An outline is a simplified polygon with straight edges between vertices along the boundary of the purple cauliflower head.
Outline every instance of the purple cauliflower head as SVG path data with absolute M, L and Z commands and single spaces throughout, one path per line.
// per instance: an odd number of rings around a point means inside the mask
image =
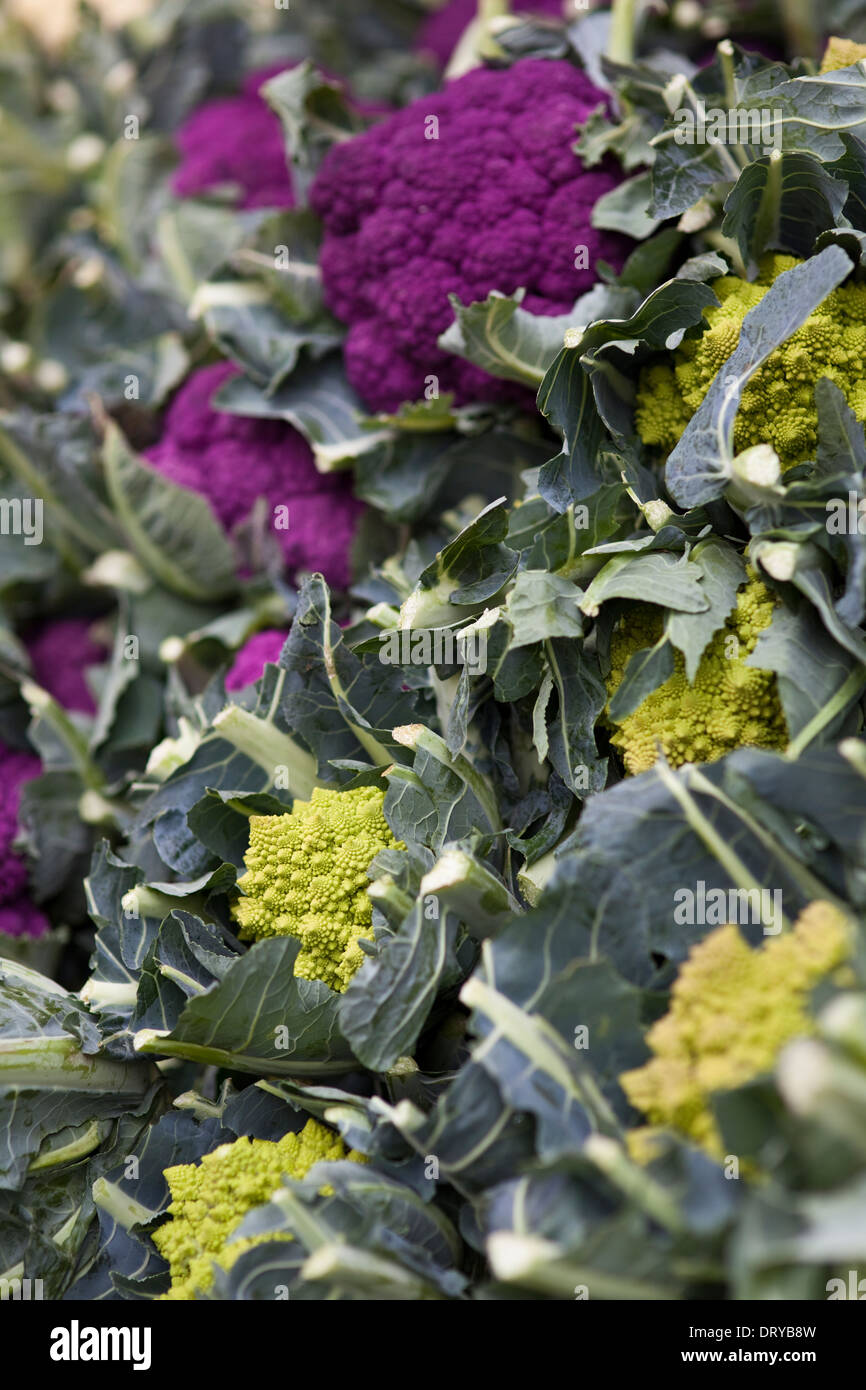
M 101 663 L 106 657 L 106 648 L 91 640 L 88 620 L 81 618 L 65 618 L 46 623 L 25 638 L 35 680 L 60 704 L 69 710 L 92 715 L 97 708 L 84 676 L 86 667 Z
M 41 767 L 39 760 L 31 754 L 17 751 L 0 744 L 0 933 L 15 936 L 40 937 L 49 930 L 49 921 L 29 898 L 27 865 L 23 857 L 14 851 L 13 842 L 18 832 L 18 817 L 22 785 L 40 773 Z
M 277 663 L 288 635 L 286 631 L 274 629 L 267 629 L 259 632 L 250 637 L 237 653 L 235 659 L 226 676 L 225 685 L 227 691 L 237 691 L 259 680 L 267 663 Z
M 241 191 L 240 205 L 244 208 L 293 207 L 294 198 L 280 121 L 259 92 L 262 84 L 284 69 L 283 65 L 256 72 L 248 78 L 241 93 L 236 96 L 206 103 L 191 114 L 175 136 L 182 160 L 174 175 L 172 186 L 174 193 L 181 197 L 194 196 L 225 184 L 237 185 Z
M 424 22 L 418 34 L 415 45 L 417 50 L 431 54 L 442 67 L 446 66 L 463 33 L 475 18 L 478 10 L 477 0 L 449 0 L 444 6 L 431 14 Z M 558 18 L 563 17 L 563 0 L 529 0 L 525 3 L 515 5 L 516 11 Z
M 322 573 L 334 588 L 345 588 L 350 578 L 350 549 L 363 506 L 353 495 L 348 474 L 321 475 L 316 468 L 311 450 L 301 434 L 284 421 L 241 417 L 211 408 L 213 394 L 235 371 L 230 364 L 220 363 L 194 372 L 175 397 L 166 415 L 161 441 L 145 454 L 151 465 L 174 483 L 204 496 L 227 533 L 246 520 L 258 497 L 264 497 L 272 508 L 288 508 L 288 526 L 275 530 L 289 571 L 306 570 Z
M 313 186 L 311 200 L 325 227 L 321 264 L 326 300 L 332 311 L 348 325 L 345 354 L 348 377 L 371 410 L 391 411 L 424 395 L 428 376 L 436 376 L 440 391 L 454 393 L 457 403 L 514 398 L 515 387 L 438 348 L 437 339 L 453 320 L 449 292 L 465 303 L 484 300 L 493 289 L 508 295 L 523 287 L 525 309 L 540 315 L 565 314 L 594 281 L 594 263 L 599 256 L 619 267 L 625 254 L 625 238 L 591 227 L 593 205 L 619 181 L 607 166 L 586 171 L 573 150 L 578 125 L 606 98 L 583 73 L 565 61 L 525 59 L 506 70 L 479 68 L 329 151 Z

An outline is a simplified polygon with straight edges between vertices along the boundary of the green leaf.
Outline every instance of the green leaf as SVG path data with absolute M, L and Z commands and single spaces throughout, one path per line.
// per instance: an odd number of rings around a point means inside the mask
M 746 567 L 739 555 L 730 545 L 716 537 L 709 537 L 696 545 L 690 553 L 690 561 L 698 565 L 702 578 L 702 591 L 708 601 L 709 607 L 701 613 L 671 612 L 666 619 L 666 633 L 672 644 L 684 654 L 687 679 L 693 684 L 701 657 L 713 636 L 724 626 L 726 619 L 735 607 L 737 590 L 746 580 Z
M 387 1070 L 401 1056 L 410 1056 L 436 998 L 442 978 L 449 966 L 458 922 L 453 914 L 443 910 L 435 918 L 427 919 L 424 900 L 419 899 L 394 935 L 380 941 L 377 957 L 364 962 L 342 997 L 339 1016 L 342 1030 L 360 1061 L 373 1071 Z
M 603 1082 L 612 1090 L 620 1071 L 644 1058 L 645 1046 L 639 1025 L 641 993 L 621 979 L 607 962 L 591 964 L 572 955 L 568 936 L 540 930 L 535 931 L 543 948 L 529 957 L 515 944 L 525 935 L 514 928 L 484 948 L 481 967 L 461 991 L 461 1000 L 473 1010 L 473 1031 L 481 1035 L 472 1055 L 494 1078 L 505 1099 L 515 1108 L 534 1113 L 539 1123 L 538 1150 L 548 1160 L 580 1147 L 593 1129 L 616 1134 L 618 1127 L 616 1114 L 604 1093 Z
M 188 599 L 203 600 L 230 594 L 235 586 L 235 562 L 232 548 L 205 498 L 173 484 L 142 462 L 130 449 L 116 425 L 107 420 L 103 457 L 107 484 L 118 517 L 131 548 L 151 575 L 171 590 Z
M 598 199 L 594 206 L 591 219 L 593 227 L 616 231 L 632 237 L 637 240 L 643 240 L 653 235 L 660 223 L 660 218 L 648 214 L 652 191 L 652 171 L 643 171 L 622 182 Z
M 815 385 L 815 400 L 818 418 L 818 444 L 816 464 L 818 474 L 830 477 L 848 475 L 863 477 L 866 473 L 866 437 L 863 424 L 858 420 L 839 387 L 827 377 L 821 377 Z
M 652 647 L 633 653 L 629 660 L 623 679 L 610 701 L 609 714 L 612 721 L 621 722 L 639 706 L 645 698 L 667 681 L 674 671 L 674 652 L 666 634 Z
M 360 498 L 396 523 L 412 524 L 425 515 L 434 505 L 444 482 L 454 466 L 467 451 L 467 441 L 455 439 L 454 435 L 394 433 L 357 457 L 355 464 L 355 491 Z
M 212 405 L 229 413 L 258 418 L 275 418 L 286 420 L 302 433 L 310 445 L 318 470 L 327 473 L 349 465 L 362 454 L 377 447 L 388 432 L 371 431 L 362 424 L 365 414 L 363 405 L 347 381 L 341 355 L 332 354 L 318 361 L 304 361 L 278 389 L 270 393 L 245 377 L 235 377 L 224 384 L 215 395 Z
M 4 412 L 0 417 L 0 463 L 9 470 L 26 495 L 44 499 L 47 530 L 55 529 L 67 534 L 88 555 L 101 549 L 113 549 L 122 545 L 122 532 L 110 509 L 97 463 L 98 447 L 90 421 L 79 416 L 60 413 L 45 415 Z M 14 545 L 14 540 L 4 538 L 4 548 Z
M 435 1154 L 439 1162 L 440 1176 L 462 1194 L 479 1194 L 499 1183 L 509 1183 L 534 1154 L 533 1133 L 526 1116 L 506 1103 L 493 1077 L 477 1062 L 469 1060 L 441 1095 L 431 1113 L 408 1116 L 395 1108 L 389 1114 L 392 1123 L 420 1154 Z
M 232 964 L 219 984 L 189 1000 L 170 1032 L 143 1028 L 135 1036 L 135 1049 L 140 1054 L 177 1057 L 247 1073 L 304 1076 L 324 1075 L 348 1070 L 352 1055 L 339 1030 L 337 1019 L 338 996 L 323 983 L 294 977 L 293 966 L 301 944 L 295 937 L 280 937 L 259 942 Z
M 574 312 L 557 316 L 534 315 L 521 308 L 522 290 L 509 297 L 493 291 L 485 301 L 463 305 L 457 294 L 448 295 L 456 320 L 438 339 L 439 347 L 465 359 L 494 376 L 537 388 L 562 347 L 564 334 L 575 322 Z
M 538 488 L 543 499 L 557 512 L 565 512 L 568 506 L 594 494 L 602 481 L 597 461 L 598 451 L 605 436 L 604 427 L 596 406 L 590 376 L 583 366 L 579 350 L 565 347 L 549 368 L 538 394 L 538 408 L 552 426 L 564 435 L 563 451 L 543 466 L 539 473 Z
M 336 324 L 318 327 L 296 324 L 288 319 L 278 303 L 274 303 L 271 287 L 261 280 L 231 276 L 224 272 L 220 277 L 199 287 L 190 313 L 202 319 L 211 337 L 220 350 L 269 395 L 273 394 L 294 371 L 304 348 L 316 359 L 340 345 L 343 331 Z
M 751 274 L 756 273 L 759 259 L 768 250 L 779 250 L 802 258 L 809 255 L 819 234 L 837 223 L 848 194 L 847 184 L 831 176 L 817 158 L 807 153 L 775 151 L 748 164 L 725 201 L 722 234 L 736 240 L 744 263 Z
M 160 1284 L 150 1292 L 163 1292 L 168 1286 L 167 1267 L 146 1235 L 147 1227 L 164 1212 L 171 1198 L 164 1171 L 174 1165 L 196 1163 L 227 1136 L 216 1118 L 196 1122 L 189 1113 L 171 1111 L 146 1128 L 138 1141 L 105 1167 L 94 1187 L 100 1235 L 98 1257 L 91 1269 L 71 1287 L 69 1298 L 88 1301 L 119 1296 L 124 1280 L 141 1282 L 156 1278 Z M 128 1158 L 135 1155 L 134 1176 Z
M 467 615 L 457 612 L 460 607 L 479 608 L 497 595 L 517 568 L 518 555 L 503 543 L 508 529 L 508 516 L 501 498 L 486 507 L 439 552 L 434 561 L 422 571 L 415 589 L 401 608 L 401 627 L 410 628 L 444 626 L 465 619 Z
M 675 228 L 664 228 L 650 238 L 642 242 L 630 253 L 616 283 L 635 288 L 644 298 L 656 287 L 663 278 L 670 261 L 682 240 L 682 233 Z
M 47 1161 L 60 1161 L 49 1154 L 56 1137 L 128 1113 L 142 1115 L 151 1108 L 158 1079 L 152 1065 L 124 1063 L 100 1056 L 85 1056 L 81 1049 L 81 1032 L 95 1028 L 79 1001 L 52 981 L 12 961 L 0 960 L 0 1188 L 18 1188 L 42 1150 Z
M 582 637 L 583 621 L 578 605 L 582 595 L 580 590 L 571 582 L 542 570 L 521 570 L 516 577 L 505 606 L 505 613 L 513 628 L 510 649 L 531 645 L 551 637 L 569 638 Z
M 602 604 L 614 598 L 627 598 L 693 614 L 705 612 L 710 605 L 701 583 L 701 572 L 690 564 L 687 557 L 673 556 L 668 551 L 642 554 L 619 554 L 608 561 L 596 575 L 580 602 L 581 611 L 590 616 L 596 615 Z
M 162 261 L 170 273 L 183 300 L 191 302 L 200 284 L 206 281 L 240 246 L 251 229 L 263 219 L 260 212 L 244 213 L 232 208 L 217 207 L 191 199 L 185 199 L 162 214 L 156 226 L 156 240 Z
M 605 780 L 607 761 L 599 756 L 595 740 L 595 727 L 607 700 L 607 693 L 599 671 L 597 658 L 572 639 L 554 638 L 545 644 L 548 667 L 557 691 L 558 709 L 548 727 L 550 761 L 566 785 L 580 798 L 601 788 Z
M 281 120 L 294 189 L 299 202 L 303 200 L 321 161 L 333 145 L 349 138 L 362 127 L 362 122 L 355 109 L 346 100 L 337 84 L 328 80 L 310 61 L 304 61 L 282 72 L 264 84 L 260 92 Z
M 418 713 L 417 693 L 405 690 L 400 667 L 382 665 L 377 654 L 358 658 L 344 641 L 342 630 L 332 617 L 328 589 L 320 575 L 306 582 L 300 596 L 295 619 L 281 658 L 280 717 L 286 726 L 316 752 L 320 774 L 332 781 L 331 761 L 342 758 L 357 758 L 359 751 L 377 767 L 406 757 L 392 732 L 397 726 L 415 721 Z
M 61 555 L 50 542 L 50 532 L 39 519 L 38 499 L 21 483 L 11 481 L 4 476 L 0 485 L 3 489 L 3 499 L 7 506 L 6 518 L 0 548 L 0 592 L 22 583 L 36 584 L 50 580 L 60 567 Z M 19 505 L 21 522 L 20 531 L 16 515 Z M 43 537 L 37 543 L 41 529 Z
M 755 651 L 746 659 L 746 665 L 776 671 L 778 686 L 790 738 L 795 739 L 821 712 L 826 710 L 858 666 L 853 656 L 838 645 L 827 632 L 810 606 L 805 604 L 796 612 L 786 606 L 776 607 L 769 627 L 759 636 Z M 859 694 L 855 689 L 844 706 L 836 712 L 821 731 L 822 743 L 838 738 L 851 707 Z
M 775 123 L 785 149 L 801 149 L 809 151 L 824 162 L 842 157 L 846 149 L 845 136 L 863 139 L 866 128 L 866 76 L 860 63 L 851 67 L 818 75 L 803 76 L 783 83 L 761 94 L 774 109 L 781 108 L 782 115 Z
M 252 815 L 273 815 L 285 813 L 289 808 L 288 803 L 269 793 L 255 793 L 209 788 L 204 797 L 191 808 L 187 815 L 187 822 L 194 835 L 218 858 L 241 869 L 249 843 L 249 820 Z
M 845 153 L 827 167 L 834 177 L 844 181 L 848 187 L 848 197 L 843 210 L 846 218 L 858 229 L 866 231 L 866 148 L 861 139 L 848 135 L 841 136 Z

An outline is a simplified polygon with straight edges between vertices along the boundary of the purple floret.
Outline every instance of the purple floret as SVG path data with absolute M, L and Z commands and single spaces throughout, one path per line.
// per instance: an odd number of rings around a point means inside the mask
M 39 937 L 50 929 L 49 921 L 28 897 L 28 871 L 24 858 L 13 850 L 12 845 L 18 831 L 18 817 L 22 784 L 41 773 L 41 765 L 38 759 L 30 754 L 17 751 L 0 744 L 0 933 L 17 936 Z
M 466 304 L 485 299 L 493 289 L 509 295 L 523 286 L 525 308 L 539 315 L 565 314 L 595 280 L 594 265 L 599 256 L 619 268 L 628 246 L 623 236 L 591 228 L 594 203 L 617 184 L 619 178 L 608 166 L 586 170 L 572 149 L 579 125 L 606 98 L 583 73 L 566 62 L 525 59 L 506 70 L 478 68 L 435 94 L 426 96 L 352 140 L 332 147 L 312 188 L 312 204 L 326 227 L 321 264 L 327 304 L 349 327 L 344 354 L 350 381 L 372 410 L 390 411 L 425 394 L 428 376 L 436 376 L 441 392 L 454 392 L 458 403 L 513 398 L 515 387 L 490 376 L 437 347 L 437 338 L 452 322 L 449 292 Z M 575 268 L 577 246 L 587 247 L 587 268 Z M 425 139 L 432 115 L 438 119 L 438 139 Z
M 432 14 L 424 21 L 414 46 L 420 51 L 431 54 L 442 67 L 446 65 L 463 33 L 476 16 L 478 11 L 477 0 L 449 0 L 443 7 Z M 563 14 L 563 0 L 521 0 L 514 7 L 515 11 L 560 18 Z
M 106 649 L 90 640 L 88 619 L 68 618 L 49 622 L 27 637 L 26 642 L 36 682 L 68 710 L 91 714 L 95 712 L 96 706 L 84 676 L 84 668 L 105 661 Z
M 266 663 L 277 663 L 288 634 L 284 630 L 269 629 L 257 633 L 250 637 L 237 653 L 234 662 L 226 675 L 225 686 L 227 691 L 237 691 L 259 680 Z
M 180 197 L 195 196 L 225 184 L 238 185 L 241 191 L 240 206 L 244 208 L 292 207 L 295 201 L 288 169 L 281 125 L 276 115 L 259 94 L 259 87 L 282 69 L 278 67 L 259 71 L 249 76 L 240 95 L 207 103 L 193 112 L 175 136 L 183 160 L 173 177 L 172 190 Z
M 240 417 L 212 409 L 210 403 L 217 389 L 235 373 L 230 364 L 220 363 L 194 372 L 176 395 L 166 415 L 161 441 L 145 455 L 153 466 L 174 483 L 203 495 L 227 532 L 246 520 L 258 497 L 264 497 L 271 508 L 288 507 L 288 527 L 275 529 L 288 569 L 321 572 L 334 588 L 345 588 L 350 579 L 350 549 L 363 506 L 353 495 L 348 474 L 321 475 L 316 469 L 311 450 L 301 434 L 284 421 Z

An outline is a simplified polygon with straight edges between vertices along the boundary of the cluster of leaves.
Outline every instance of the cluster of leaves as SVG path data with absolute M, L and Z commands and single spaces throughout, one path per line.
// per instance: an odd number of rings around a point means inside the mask
M 491 374 L 536 390 L 538 411 L 410 401 L 396 416 L 367 418 L 344 377 L 341 328 L 326 311 L 316 270 L 319 230 L 302 196 L 330 141 L 354 129 L 358 118 L 312 63 L 292 68 L 269 84 L 301 199 L 288 213 L 239 212 L 217 199 L 180 203 L 167 193 L 165 136 L 209 89 L 231 85 L 240 21 L 205 3 L 187 7 L 180 29 L 114 38 L 87 33 L 83 63 L 128 62 L 152 134 L 125 149 L 109 87 L 81 126 L 41 127 L 51 149 L 98 129 L 112 150 L 86 187 L 53 173 L 13 207 L 19 250 L 5 266 L 8 331 L 66 374 L 53 403 L 38 369 L 4 387 L 0 466 L 4 489 L 44 497 L 48 544 L 35 550 L 3 537 L 0 717 L 10 742 L 28 735 L 46 769 L 30 786 L 27 844 L 46 898 L 75 878 L 97 830 L 85 888 L 95 938 L 88 982 L 74 994 L 10 961 L 0 969 L 0 1272 L 46 1278 L 51 1297 L 148 1299 L 166 1292 L 168 1272 L 149 1237 L 170 1201 L 164 1171 L 242 1135 L 276 1139 L 314 1115 L 370 1161 L 326 1165 L 248 1216 L 240 1233 L 258 1238 L 213 1284 L 214 1298 L 511 1298 L 823 1298 L 828 1278 L 864 1257 L 866 1029 L 863 695 L 866 688 L 866 529 L 827 530 L 827 502 L 866 503 L 866 438 L 841 390 L 818 381 L 816 457 L 779 477 L 756 476 L 733 454 L 733 418 L 746 383 L 838 284 L 866 276 L 866 80 L 859 65 L 820 78 L 809 61 L 772 62 L 725 42 L 701 70 L 651 48 L 646 62 L 601 60 L 597 15 L 562 30 L 522 23 L 501 37 L 500 62 L 536 53 L 588 63 L 616 97 L 617 116 L 592 116 L 576 143 L 586 163 L 616 155 L 629 177 L 595 208 L 597 225 L 628 232 L 637 243 L 619 276 L 608 269 L 565 321 L 530 315 L 517 295 L 461 306 L 441 344 Z M 619 1078 L 648 1059 L 647 1030 L 666 1011 L 676 970 L 707 929 L 673 921 L 676 890 L 699 880 L 712 889 L 779 888 L 789 920 L 816 899 L 844 910 L 855 941 L 847 980 L 819 996 L 808 1083 L 787 1067 L 712 1097 L 715 1123 L 742 1177 L 671 1132 L 646 1166 L 630 1155 L 627 1135 L 641 1123 Z M 268 560 L 234 552 L 202 500 L 157 476 L 139 460 L 164 401 L 192 363 L 219 354 L 239 368 L 219 398 L 227 412 L 289 421 L 308 439 L 320 469 L 349 468 L 371 515 L 351 596 L 332 596 L 318 575 L 295 590 Z M 232 914 L 253 815 L 281 814 L 316 786 L 385 788 L 385 815 L 398 842 L 371 865 L 374 940 L 345 993 L 294 975 L 295 937 L 240 943 Z M 716 762 L 624 778 L 608 732 L 684 663 L 690 676 L 730 613 L 750 566 L 778 600 L 753 663 L 775 674 L 790 741 L 783 754 L 743 748 Z M 769 249 L 803 261 L 753 312 L 725 371 L 662 468 L 634 429 L 635 384 L 641 367 L 700 333 L 718 275 L 750 272 Z M 116 636 L 93 720 L 74 719 L 29 696 L 20 623 L 56 604 L 104 616 Z M 354 73 L 367 97 L 402 101 L 433 77 L 396 50 L 405 6 L 381 3 L 362 21 L 342 3 L 322 66 Z M 780 148 L 677 144 L 677 112 L 699 102 L 719 110 L 780 109 Z M 383 664 L 382 637 L 416 631 L 484 637 L 487 669 Z M 252 630 L 293 619 L 286 646 L 254 688 L 228 696 L 219 670 Z M 614 626 L 631 603 L 653 604 L 662 636 L 630 664 L 611 707 L 606 684 Z M 30 82 L 7 75 L 25 132 L 62 74 L 29 54 Z M 145 386 L 132 406 L 122 385 L 131 370 Z M 184 732 L 174 749 L 150 759 L 162 735 Z M 306 34 L 275 56 L 310 53 Z

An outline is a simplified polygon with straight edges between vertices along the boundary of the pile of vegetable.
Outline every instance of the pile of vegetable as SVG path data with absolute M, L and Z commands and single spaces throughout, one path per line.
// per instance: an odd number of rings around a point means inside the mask
M 9 0 L 0 29 L 0 1280 L 40 1280 L 49 1300 L 825 1300 L 866 1262 L 866 16 L 856 0 L 586 5 L 496 0 L 329 0 L 285 9 L 253 0 L 73 0 L 49 7 Z

